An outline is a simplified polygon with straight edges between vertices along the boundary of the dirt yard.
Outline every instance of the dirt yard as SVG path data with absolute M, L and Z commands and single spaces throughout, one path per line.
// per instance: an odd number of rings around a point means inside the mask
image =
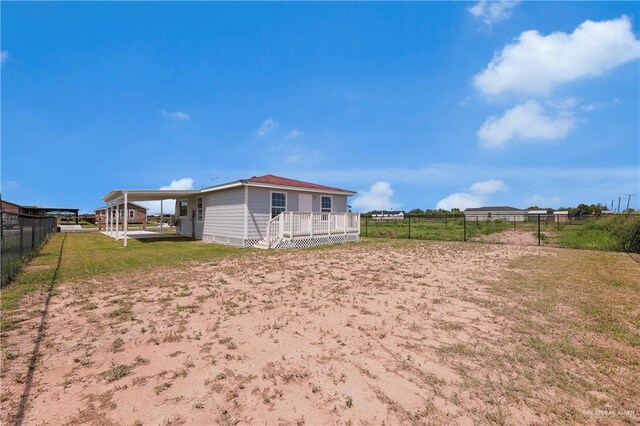
M 532 424 L 566 422 L 632 423 L 640 419 L 637 379 L 640 349 L 638 300 L 632 296 L 640 286 L 640 267 L 625 254 L 610 254 L 609 266 L 624 268 L 616 288 L 628 293 L 612 315 L 624 330 L 620 336 L 560 321 L 584 315 L 572 302 L 563 303 L 562 295 L 576 293 L 570 288 L 558 289 L 558 275 L 572 269 L 575 256 L 583 269 L 588 262 L 600 262 L 589 252 L 501 244 L 405 242 L 384 242 L 316 250 L 261 252 L 182 267 L 103 275 L 78 282 L 64 282 L 56 287 L 42 328 L 40 314 L 6 333 L 2 372 L 2 423 L 131 425 L 208 424 L 386 424 L 465 423 Z M 24 311 L 45 310 L 43 294 L 23 300 Z M 555 272 L 536 273 L 553 264 Z

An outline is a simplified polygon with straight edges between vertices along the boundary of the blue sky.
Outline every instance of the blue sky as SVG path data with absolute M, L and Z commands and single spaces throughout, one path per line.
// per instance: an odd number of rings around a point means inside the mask
M 113 188 L 201 187 L 245 177 L 269 173 L 358 190 L 352 203 L 356 209 L 462 207 L 487 204 L 563 206 L 612 200 L 633 192 L 632 206 L 639 209 L 640 119 L 640 8 L 633 2 L 437 3 L 5 3 L 1 5 L 2 197 L 17 203 L 77 207 L 88 212 L 101 204 L 100 198 Z

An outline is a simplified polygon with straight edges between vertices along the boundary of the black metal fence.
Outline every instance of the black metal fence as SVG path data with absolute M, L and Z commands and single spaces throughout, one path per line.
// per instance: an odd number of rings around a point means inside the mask
M 471 241 L 505 243 L 529 245 L 551 245 L 563 247 L 579 248 L 640 253 L 640 214 L 576 216 L 545 214 L 493 214 L 470 216 L 460 215 L 439 216 L 423 215 L 406 215 L 396 218 L 381 218 L 363 215 L 361 219 L 361 235 L 367 237 L 377 237 L 451 241 Z
M 1 241 L 0 245 L 1 259 L 1 286 L 4 287 L 16 274 L 21 268 L 24 263 L 32 257 L 52 233 L 56 232 L 57 228 L 56 218 L 50 217 L 32 216 L 6 212 L 2 212 L 1 217 Z

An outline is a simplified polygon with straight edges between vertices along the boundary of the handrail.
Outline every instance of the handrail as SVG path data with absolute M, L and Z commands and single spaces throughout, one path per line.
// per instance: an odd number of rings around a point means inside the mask
M 268 249 L 277 244 L 284 239 L 292 239 L 296 237 L 315 237 L 328 236 L 340 234 L 360 233 L 360 214 L 349 212 L 303 212 L 285 211 L 267 221 L 265 240 Z

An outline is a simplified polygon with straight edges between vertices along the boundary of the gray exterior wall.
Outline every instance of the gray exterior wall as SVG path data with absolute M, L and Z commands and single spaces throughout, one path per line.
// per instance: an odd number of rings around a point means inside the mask
M 248 216 L 247 239 L 262 239 L 266 230 L 266 224 L 271 218 L 271 192 L 283 192 L 287 194 L 286 211 L 299 211 L 299 194 L 310 194 L 312 197 L 312 212 L 321 212 L 321 196 L 332 196 L 332 212 L 346 212 L 348 203 L 346 195 L 337 195 L 307 192 L 303 190 L 280 190 L 268 188 L 248 187 Z
M 204 193 L 204 221 L 201 239 L 210 239 L 217 236 L 221 237 L 244 238 L 244 226 L 245 222 L 244 217 L 245 212 L 244 201 L 244 187 L 236 188 L 208 193 Z

